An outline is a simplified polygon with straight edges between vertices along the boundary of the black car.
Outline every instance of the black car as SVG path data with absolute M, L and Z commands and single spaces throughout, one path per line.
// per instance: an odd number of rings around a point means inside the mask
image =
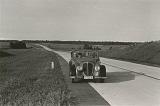
M 71 61 L 70 59 L 69 64 L 70 70 L 69 75 L 72 80 L 73 84 L 75 82 L 79 82 L 83 79 L 91 79 L 95 82 L 99 82 L 103 83 L 105 78 L 107 78 L 106 75 L 106 68 L 103 64 L 102 66 L 99 58 L 98 51 L 94 50 L 75 50 L 77 51 L 72 51 L 71 54 Z

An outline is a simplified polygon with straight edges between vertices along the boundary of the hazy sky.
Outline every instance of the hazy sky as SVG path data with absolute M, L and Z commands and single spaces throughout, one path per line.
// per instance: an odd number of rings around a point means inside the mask
M 160 40 L 160 0 L 0 0 L 0 39 L 27 39 L 62 40 L 85 40 L 108 41 L 141 41 Z

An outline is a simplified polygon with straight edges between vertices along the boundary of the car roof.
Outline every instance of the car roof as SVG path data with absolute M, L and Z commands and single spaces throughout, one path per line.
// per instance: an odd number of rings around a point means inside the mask
M 81 50 L 74 50 L 71 52 L 97 52 L 97 50 L 92 50 L 85 49 Z

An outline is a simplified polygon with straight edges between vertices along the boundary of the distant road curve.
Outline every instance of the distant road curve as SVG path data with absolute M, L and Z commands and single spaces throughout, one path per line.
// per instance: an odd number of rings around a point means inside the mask
M 160 68 L 156 67 L 149 66 L 132 63 L 128 62 L 110 59 L 104 58 L 100 58 L 102 62 L 107 68 L 107 73 L 108 78 L 105 81 L 105 83 L 89 83 L 103 98 L 111 104 L 111 106 L 160 106 Z M 40 45 L 43 47 L 43 48 L 49 51 L 53 51 L 60 55 L 67 61 L 69 61 L 70 57 L 70 53 L 67 52 L 55 51 L 45 46 Z

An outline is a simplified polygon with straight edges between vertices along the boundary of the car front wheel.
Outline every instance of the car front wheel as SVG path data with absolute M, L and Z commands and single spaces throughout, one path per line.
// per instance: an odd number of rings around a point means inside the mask
M 101 65 L 100 68 L 100 77 L 106 77 L 106 67 L 103 65 Z
M 78 83 L 82 80 L 80 78 L 72 78 L 72 83 Z

